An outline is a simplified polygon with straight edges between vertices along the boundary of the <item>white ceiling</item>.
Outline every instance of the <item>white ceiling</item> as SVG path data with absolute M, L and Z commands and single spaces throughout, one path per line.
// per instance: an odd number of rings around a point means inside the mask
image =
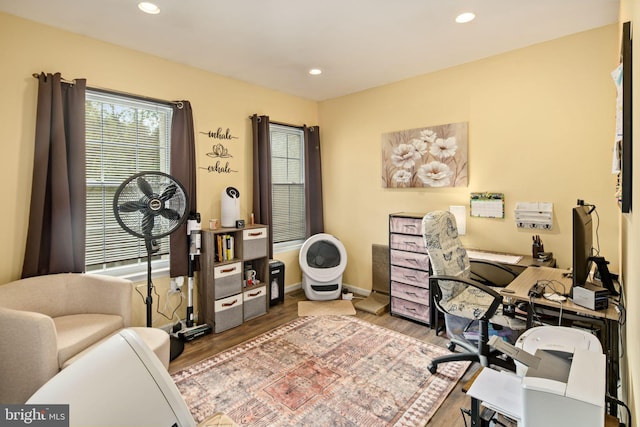
M 137 0 L 0 0 L 1 11 L 220 74 L 312 100 L 324 100 L 475 60 L 582 31 L 617 22 L 620 0 L 154 0 L 161 10 L 159 15 L 147 15 L 137 9 Z M 469 24 L 455 24 L 456 14 L 471 10 L 478 16 Z M 325 72 L 320 76 L 308 76 L 307 69 L 318 66 Z

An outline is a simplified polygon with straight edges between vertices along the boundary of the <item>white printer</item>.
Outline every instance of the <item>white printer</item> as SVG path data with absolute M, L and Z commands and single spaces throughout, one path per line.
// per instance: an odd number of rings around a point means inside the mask
M 520 380 L 511 383 L 514 388 L 510 393 L 518 393 L 518 387 L 520 396 L 512 414 L 520 421 L 518 427 L 604 427 L 605 406 L 606 358 L 596 337 L 589 333 L 578 329 L 552 326 L 541 326 L 526 331 L 518 340 L 515 346 L 493 339 L 488 343 L 517 360 L 517 370 Z
M 533 355 L 539 349 L 562 351 L 573 353 L 574 349 L 581 349 L 599 353 L 602 353 L 602 347 L 600 342 L 596 336 L 581 329 L 558 326 L 540 326 L 531 328 L 525 331 L 520 335 L 515 343 L 515 347 L 523 350 Z M 527 367 L 516 360 L 516 373 L 522 378 L 526 372 Z
M 606 355 L 581 349 L 575 349 L 574 353 L 558 352 L 550 350 L 537 350 L 535 356 L 541 359 L 537 368 L 529 367 L 522 381 L 522 427 L 600 427 L 604 426 L 605 408 L 605 377 Z

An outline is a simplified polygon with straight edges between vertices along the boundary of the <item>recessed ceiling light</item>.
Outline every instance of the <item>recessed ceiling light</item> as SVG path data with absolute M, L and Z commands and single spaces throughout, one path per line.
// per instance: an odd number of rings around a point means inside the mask
M 475 19 L 475 14 L 471 12 L 467 12 L 461 14 L 456 17 L 455 21 L 458 23 L 466 23 L 471 21 Z
M 139 9 L 146 13 L 151 14 L 158 14 L 160 11 L 159 7 L 152 3 L 148 2 L 140 2 L 138 5 Z
M 310 75 L 314 75 L 314 76 L 322 74 L 322 70 L 318 68 L 313 68 L 308 71 L 308 72 Z

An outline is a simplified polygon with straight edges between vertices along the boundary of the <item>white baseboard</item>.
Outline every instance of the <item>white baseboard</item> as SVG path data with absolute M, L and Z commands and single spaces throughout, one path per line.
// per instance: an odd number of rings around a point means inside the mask
M 351 292 L 357 295 L 367 297 L 371 292 L 371 290 L 359 288 L 349 284 L 343 282 L 343 289 L 347 289 Z M 301 282 L 291 285 L 285 287 L 285 294 L 289 293 L 302 288 Z
M 343 290 L 345 287 L 349 291 L 357 295 L 365 297 L 369 296 L 371 294 L 371 290 L 369 289 L 364 289 L 347 284 L 343 284 Z
M 291 285 L 286 286 L 284 290 L 285 294 L 289 293 L 302 288 L 301 282 L 298 282 L 298 283 Z

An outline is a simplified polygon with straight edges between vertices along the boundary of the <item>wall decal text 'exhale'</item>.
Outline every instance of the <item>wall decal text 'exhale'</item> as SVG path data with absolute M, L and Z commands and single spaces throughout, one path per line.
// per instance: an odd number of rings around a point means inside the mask
M 229 165 L 229 162 L 226 162 L 224 166 L 222 166 L 220 161 L 218 160 L 215 165 L 211 165 L 206 167 L 200 167 L 200 169 L 204 169 L 208 171 L 209 173 L 216 172 L 220 174 L 225 173 L 229 174 L 235 172 L 239 172 L 236 170 L 232 170 Z

